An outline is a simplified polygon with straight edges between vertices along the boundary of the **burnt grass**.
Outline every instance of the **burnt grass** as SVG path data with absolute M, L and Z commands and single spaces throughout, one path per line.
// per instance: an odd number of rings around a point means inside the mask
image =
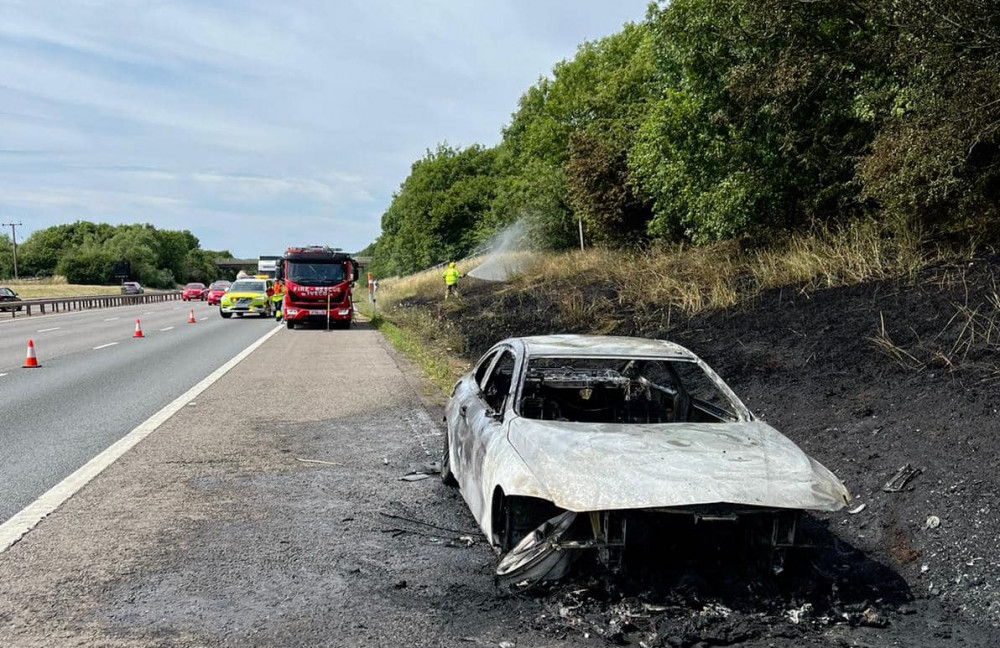
M 529 622 L 561 637 L 582 631 L 613 644 L 653 646 L 1000 645 L 1000 353 L 1000 306 L 997 302 L 1000 256 L 927 269 L 915 277 L 827 289 L 783 288 L 757 294 L 737 307 L 690 316 L 648 304 L 625 305 L 590 323 L 564 311 L 559 294 L 549 290 L 525 291 L 466 278 L 460 300 L 446 305 L 437 300 L 409 300 L 398 307 L 428 309 L 451 322 L 465 338 L 471 360 L 505 337 L 538 334 L 604 332 L 666 339 L 680 343 L 704 358 L 731 386 L 757 416 L 775 426 L 840 477 L 856 498 L 850 507 L 861 512 L 805 515 L 800 539 L 813 547 L 794 552 L 789 571 L 778 577 L 755 574 L 751 570 L 715 569 L 711 554 L 691 562 L 662 560 L 668 567 L 615 576 L 582 570 L 570 580 L 516 595 L 536 597 L 549 613 Z M 901 492 L 883 492 L 883 485 L 905 464 L 920 470 Z M 606 285 L 574 286 L 587 301 L 617 303 L 615 292 Z

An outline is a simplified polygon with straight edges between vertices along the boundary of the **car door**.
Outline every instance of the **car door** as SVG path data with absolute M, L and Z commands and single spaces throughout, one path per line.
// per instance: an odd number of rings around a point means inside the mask
M 469 427 L 469 409 L 476 410 L 476 401 L 482 385 L 499 352 L 495 349 L 491 349 L 480 360 L 471 374 L 457 383 L 449 407 L 452 413 L 449 417 L 451 437 L 449 441 L 454 459 L 452 470 L 463 487 L 471 457 L 471 435 Z
M 469 438 L 468 464 L 464 470 L 470 482 L 466 495 L 467 500 L 476 518 L 480 519 L 485 506 L 485 496 L 480 487 L 484 480 L 485 462 L 490 444 L 496 439 L 503 436 L 503 417 L 514 381 L 516 365 L 516 358 L 512 348 L 502 347 L 487 373 L 475 398 L 470 401 L 466 414 Z

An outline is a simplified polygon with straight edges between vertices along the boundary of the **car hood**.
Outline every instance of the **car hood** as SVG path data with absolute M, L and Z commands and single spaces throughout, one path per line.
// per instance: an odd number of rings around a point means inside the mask
M 723 503 L 753 506 L 833 511 L 843 508 L 850 499 L 847 489 L 831 472 L 807 455 L 790 440 L 763 422 L 723 423 L 633 424 L 605 424 L 539 421 L 517 417 L 509 423 L 508 440 L 557 506 L 573 511 L 629 509 Z
M 266 293 L 256 292 L 227 292 L 224 296 L 232 299 L 251 298 L 262 298 L 266 296 Z

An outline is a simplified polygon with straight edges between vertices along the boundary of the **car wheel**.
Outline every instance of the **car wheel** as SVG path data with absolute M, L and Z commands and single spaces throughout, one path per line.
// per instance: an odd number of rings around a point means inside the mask
M 450 453 L 449 434 L 446 429 L 444 436 L 443 451 L 440 467 L 440 476 L 441 480 L 446 486 L 457 487 L 458 483 L 450 467 Z
M 232 314 L 233 313 L 227 313 L 220 310 L 220 314 L 222 318 L 227 319 L 231 318 Z
M 286 328 L 290 330 L 294 330 L 295 326 L 294 322 L 290 321 L 286 321 Z

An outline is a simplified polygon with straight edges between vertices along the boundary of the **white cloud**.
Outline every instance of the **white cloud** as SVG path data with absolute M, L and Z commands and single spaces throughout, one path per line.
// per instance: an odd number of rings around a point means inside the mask
M 616 31 L 624 20 L 641 20 L 647 0 L 575 0 L 470 2 L 466 0 L 294 0 L 286 3 L 269 0 L 80 0 L 70 3 L 47 0 L 0 0 L 0 107 L 0 188 L 0 212 L 10 212 L 37 228 L 82 217 L 149 220 L 151 211 L 158 225 L 206 230 L 205 243 L 220 248 L 222 231 L 232 252 L 251 255 L 264 239 L 242 227 L 249 219 L 282 217 L 292 242 L 314 241 L 316 228 L 330 228 L 329 243 L 360 250 L 379 233 L 379 216 L 415 159 L 442 140 L 461 145 L 496 142 L 521 93 L 560 58 L 572 56 L 579 41 Z

